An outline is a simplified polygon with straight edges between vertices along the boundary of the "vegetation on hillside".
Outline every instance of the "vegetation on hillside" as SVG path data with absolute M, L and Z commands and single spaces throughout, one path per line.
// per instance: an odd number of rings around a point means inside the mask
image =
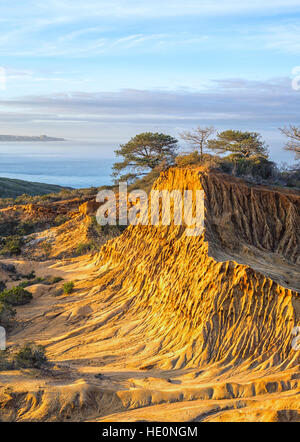
M 74 290 L 75 285 L 73 281 L 69 281 L 65 283 L 64 282 L 63 289 L 63 293 L 66 294 L 71 294 Z
M 16 314 L 16 310 L 10 305 L 4 302 L 0 302 L 0 326 L 4 327 L 6 329 L 10 328 L 12 321 Z
M 49 362 L 46 356 L 45 352 L 45 348 L 41 345 L 37 345 L 34 343 L 26 343 L 10 351 L 0 351 L 0 371 L 8 370 L 21 369 L 41 369 L 49 367 Z
M 6 289 L 0 293 L 0 302 L 7 305 L 14 306 L 24 305 L 28 303 L 32 300 L 32 294 L 28 291 L 22 287 L 18 286 L 16 287 L 11 288 L 13 289 Z
M 45 354 L 45 349 L 43 346 L 32 343 L 25 343 L 13 356 L 12 361 L 15 368 L 21 368 L 25 369 L 30 368 L 35 368 L 39 369 L 48 364 L 47 358 Z
M 144 158 L 145 136 L 151 136 L 153 140 L 158 135 L 164 139 L 173 138 L 165 134 L 139 134 L 124 145 L 116 153 L 124 158 L 123 162 L 115 164 L 113 168 L 115 177 L 120 176 L 119 172 L 131 165 L 135 171 L 139 170 L 144 172 L 139 174 L 137 172 L 121 177 L 124 179 L 129 178 L 130 190 L 138 188 L 149 192 L 154 182 L 161 172 L 174 164 L 180 167 L 199 165 L 216 169 L 226 173 L 241 177 L 257 183 L 275 184 L 281 186 L 300 187 L 300 168 L 298 163 L 292 167 L 279 167 L 270 160 L 267 146 L 259 133 L 236 130 L 229 130 L 218 132 L 216 138 L 211 137 L 216 131 L 214 127 L 199 126 L 189 131 L 182 132 L 180 136 L 191 148 L 193 152 L 176 155 L 177 140 L 171 145 L 176 148 L 172 153 L 171 157 L 167 157 L 163 154 L 150 166 L 148 162 L 149 158 Z M 287 130 L 281 130 L 291 139 L 284 149 L 292 150 L 297 154 L 299 150 L 299 139 L 300 129 L 292 126 Z M 140 159 L 140 152 L 144 153 Z
M 23 194 L 27 194 L 33 196 L 42 195 L 52 193 L 59 192 L 64 188 L 61 186 L 41 183 L 31 182 L 15 179 L 4 178 L 0 177 L 0 198 L 15 198 Z
M 45 205 L 65 200 L 75 199 L 76 198 L 83 199 L 94 196 L 102 187 L 97 188 L 95 187 L 80 189 L 75 189 L 61 188 L 60 186 L 60 190 L 56 192 L 51 191 L 51 193 L 44 194 L 41 192 L 33 196 L 29 194 L 24 193 L 20 194 L 16 197 L 0 197 L 0 209 L 6 207 L 14 205 L 21 205 L 32 204 Z
M 15 307 L 24 305 L 30 303 L 34 297 L 32 295 L 26 288 L 35 284 L 54 285 L 64 280 L 63 278 L 50 275 L 42 277 L 37 277 L 33 271 L 26 275 L 17 273 L 15 269 L 13 273 L 15 277 L 14 280 L 24 280 L 17 285 L 9 289 L 6 288 L 6 284 L 0 281 L 0 325 L 6 328 L 10 328 L 13 324 L 13 319 L 16 313 Z
M 176 164 L 178 167 L 197 166 L 218 170 L 224 173 L 236 176 L 257 184 L 276 185 L 286 187 L 291 187 L 300 188 L 300 165 L 278 167 L 275 163 L 269 160 L 268 158 L 257 155 L 250 156 L 249 158 L 244 158 L 234 154 L 222 157 L 216 155 L 204 154 L 202 158 L 200 156 L 196 151 L 191 153 L 183 153 L 176 158 Z

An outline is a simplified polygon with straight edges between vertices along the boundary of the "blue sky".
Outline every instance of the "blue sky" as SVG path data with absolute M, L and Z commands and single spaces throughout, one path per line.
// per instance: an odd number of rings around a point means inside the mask
M 260 131 L 268 142 L 273 158 L 278 161 L 290 161 L 291 157 L 280 149 L 284 141 L 276 128 L 290 123 L 299 124 L 300 91 L 292 90 L 292 69 L 300 65 L 300 0 L 254 0 L 250 1 L 188 0 L 141 1 L 129 0 L 87 0 L 83 1 L 73 0 L 0 0 L 0 63 L 6 75 L 6 86 L 0 90 L 0 132 L 31 135 L 43 133 L 77 139 L 90 138 L 101 141 L 101 148 L 111 152 L 120 143 L 142 131 L 164 131 L 175 135 L 182 130 L 200 125 L 213 124 L 219 129 L 236 128 Z

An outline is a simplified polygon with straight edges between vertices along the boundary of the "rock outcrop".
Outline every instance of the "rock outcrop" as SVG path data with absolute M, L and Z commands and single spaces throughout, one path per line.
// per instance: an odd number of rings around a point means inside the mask
M 212 363 L 251 366 L 277 366 L 288 365 L 298 357 L 291 347 L 292 328 L 300 321 L 298 310 L 300 286 L 299 271 L 300 247 L 300 194 L 261 187 L 250 187 L 240 180 L 217 173 L 208 173 L 194 169 L 173 169 L 161 175 L 153 188 L 169 190 L 205 189 L 206 231 L 203 237 L 186 237 L 184 226 L 130 226 L 122 236 L 104 245 L 97 262 L 111 269 L 103 278 L 109 285 L 109 292 L 118 299 L 126 299 L 131 315 L 142 316 L 141 324 L 151 336 L 151 357 L 147 355 L 147 363 L 167 368 L 200 367 Z M 156 341 L 157 349 L 153 355 L 153 346 Z

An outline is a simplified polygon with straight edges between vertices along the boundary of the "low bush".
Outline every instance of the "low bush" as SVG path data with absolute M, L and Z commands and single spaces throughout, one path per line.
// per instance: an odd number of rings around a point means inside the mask
M 17 225 L 16 230 L 16 234 L 24 236 L 29 234 L 34 233 L 37 226 L 37 223 L 28 221 L 24 222 L 22 222 Z
M 91 242 L 87 242 L 85 243 L 79 243 L 76 248 L 75 252 L 77 255 L 81 255 L 87 253 L 92 250 L 93 246 L 93 243 Z
M 46 258 L 49 258 L 52 251 L 52 244 L 49 242 L 45 242 L 40 246 L 43 251 Z
M 233 154 L 224 158 L 222 163 L 228 167 L 228 163 L 232 165 L 232 171 L 235 175 L 240 176 L 251 176 L 255 178 L 260 178 L 264 180 L 268 180 L 274 177 L 276 169 L 275 163 L 271 162 L 267 158 L 260 156 L 252 156 L 248 158 L 243 157 Z
M 70 281 L 65 283 L 64 282 L 63 289 L 63 293 L 66 294 L 71 294 L 74 290 L 74 282 Z
M 44 281 L 44 279 L 40 277 L 36 277 L 35 279 L 31 280 L 24 281 L 19 284 L 18 287 L 25 288 L 36 284 L 43 283 Z
M 3 244 L 1 248 L 0 249 L 0 254 L 5 256 L 9 256 L 18 255 L 21 253 L 23 244 L 23 238 L 20 236 L 16 235 L 12 235 L 7 237 L 2 240 Z
M 1 301 L 0 302 L 0 325 L 5 328 L 9 328 L 11 325 L 13 319 L 16 314 L 16 311 L 9 305 Z
M 201 158 L 200 154 L 196 151 L 193 152 L 179 155 L 178 155 L 175 160 L 175 164 L 180 167 L 188 166 L 189 165 L 200 164 L 201 162 Z
M 57 216 L 56 217 L 54 221 L 54 225 L 56 226 L 59 226 L 67 222 L 68 221 L 68 217 L 65 216 L 61 214 Z
M 47 276 L 43 278 L 41 277 L 35 277 L 35 279 L 31 280 L 24 281 L 19 284 L 19 287 L 25 288 L 33 285 L 38 284 L 50 285 L 55 284 L 63 280 L 63 278 L 59 277 L 51 276 Z
M 9 370 L 13 368 L 13 366 L 12 362 L 8 359 L 6 351 L 0 351 L 0 371 Z
M 24 305 L 28 303 L 32 300 L 32 294 L 24 289 L 23 287 L 18 286 L 11 289 L 7 289 L 5 290 L 0 293 L 0 302 L 6 304 L 13 306 Z
M 0 215 L 0 236 L 6 237 L 13 236 L 23 236 L 28 235 L 35 232 L 39 227 L 39 222 L 37 221 L 34 222 L 28 221 L 23 222 L 19 219 L 17 214 L 12 218 L 7 219 L 6 217 Z
M 293 187 L 300 188 L 300 163 L 297 164 L 291 167 L 287 166 L 283 166 L 281 170 L 281 177 L 284 181 L 286 186 L 289 187 Z
M 50 276 L 46 278 L 47 284 L 51 285 L 63 281 L 63 278 L 62 277 L 54 276 Z
M 28 280 L 34 280 L 36 277 L 35 271 L 31 271 L 29 274 L 23 275 L 24 278 Z
M 221 157 L 220 157 L 216 155 L 204 154 L 202 156 L 196 151 L 194 151 L 190 153 L 183 153 L 180 155 L 176 157 L 175 162 L 176 166 L 181 167 L 185 167 L 191 165 L 195 165 L 202 166 L 205 168 L 220 168 L 222 161 Z
M 250 177 L 258 181 L 262 180 L 269 181 L 270 184 L 278 178 L 278 170 L 275 163 L 260 155 L 253 155 L 249 157 L 244 157 L 239 154 L 229 154 L 231 155 L 221 157 L 216 155 L 205 154 L 201 157 L 197 151 L 188 154 L 183 154 L 177 157 L 175 161 L 178 167 L 183 167 L 197 165 L 207 168 L 216 169 L 228 174 L 231 174 L 240 177 Z
M 121 235 L 127 227 L 122 225 L 107 225 L 109 224 L 103 226 L 99 225 L 95 216 L 91 216 L 91 224 L 88 230 L 88 237 L 92 239 L 87 243 L 88 245 L 88 251 L 98 251 L 104 243 L 111 239 L 112 239 Z M 82 248 L 82 253 L 86 252 Z
M 27 343 L 21 347 L 13 356 L 12 360 L 15 368 L 24 368 L 22 369 L 31 368 L 35 368 L 39 369 L 48 364 L 48 361 L 46 357 L 44 347 L 40 345 L 36 345 L 32 343 Z

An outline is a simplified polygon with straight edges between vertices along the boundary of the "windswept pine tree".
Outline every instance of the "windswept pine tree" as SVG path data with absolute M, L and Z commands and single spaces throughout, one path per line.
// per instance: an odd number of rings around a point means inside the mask
M 120 145 L 119 149 L 115 150 L 116 155 L 124 159 L 120 162 L 116 162 L 113 167 L 113 171 L 112 175 L 116 181 L 121 179 L 125 181 L 132 182 L 141 177 L 147 174 L 164 162 L 167 165 L 173 164 L 176 156 L 177 146 L 178 141 L 169 135 L 159 133 L 146 132 L 137 135 L 125 144 Z
M 262 141 L 260 134 L 255 132 L 243 132 L 239 130 L 228 130 L 217 134 L 217 139 L 208 140 L 208 148 L 214 151 L 219 154 L 223 154 L 229 152 L 237 155 L 243 157 L 247 158 L 254 155 L 259 155 L 264 157 L 268 157 L 268 152 L 267 147 L 264 141 Z

